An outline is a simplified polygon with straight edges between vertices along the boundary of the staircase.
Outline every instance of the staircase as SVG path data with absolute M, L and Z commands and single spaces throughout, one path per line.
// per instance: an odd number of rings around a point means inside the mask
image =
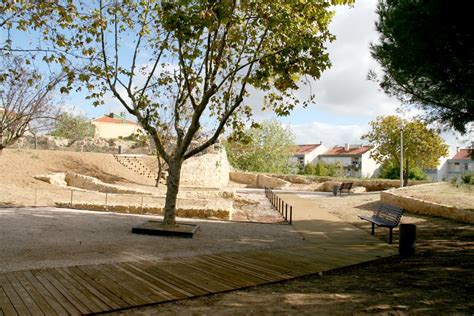
M 115 160 L 123 166 L 132 171 L 149 179 L 155 180 L 157 175 L 157 173 L 152 171 L 145 165 L 141 159 L 140 160 L 141 155 L 129 155 L 117 154 L 115 155 L 114 156 Z

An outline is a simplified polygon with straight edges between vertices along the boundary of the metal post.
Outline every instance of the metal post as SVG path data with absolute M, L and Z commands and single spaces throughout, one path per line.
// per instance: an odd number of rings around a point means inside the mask
M 291 226 L 292 223 L 292 206 L 290 206 L 290 221 L 289 222 Z
M 108 209 L 107 204 L 108 206 L 108 194 L 106 191 L 105 196 L 105 209 L 107 210 Z
M 400 146 L 401 144 L 400 151 L 400 188 L 403 188 L 404 184 L 403 173 L 403 136 L 403 122 L 400 131 Z
M 285 220 L 288 220 L 288 204 L 285 203 Z

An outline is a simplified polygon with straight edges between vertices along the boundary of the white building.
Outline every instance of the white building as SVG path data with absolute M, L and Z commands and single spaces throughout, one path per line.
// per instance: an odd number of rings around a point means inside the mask
M 379 164 L 369 156 L 373 147 L 365 145 L 350 145 L 346 144 L 345 146 L 335 146 L 324 153 L 319 155 L 320 160 L 326 163 L 333 163 L 340 162 L 344 169 L 345 176 L 364 178 L 376 177 L 378 174 Z
M 298 163 L 301 168 L 309 164 L 316 164 L 319 155 L 328 150 L 322 143 L 318 144 L 310 144 L 298 145 L 296 146 L 294 155 L 291 157 L 290 161 L 294 163 Z
M 454 177 L 460 179 L 463 174 L 470 173 L 474 172 L 474 161 L 471 157 L 471 153 L 474 149 L 459 149 L 454 156 L 446 161 L 447 165 L 447 171 L 443 178 L 449 181 Z
M 92 124 L 95 128 L 95 137 L 99 138 L 104 138 L 111 139 L 121 137 L 127 137 L 133 134 L 137 133 L 142 130 L 140 126 L 136 123 L 132 121 L 126 119 L 126 115 L 122 111 L 119 115 L 112 113 L 92 120 Z

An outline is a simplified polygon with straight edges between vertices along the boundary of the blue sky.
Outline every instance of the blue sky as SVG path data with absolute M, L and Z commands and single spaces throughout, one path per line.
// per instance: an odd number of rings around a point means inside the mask
M 275 118 L 290 128 L 295 135 L 296 143 L 318 143 L 322 141 L 328 147 L 339 144 L 352 143 L 362 143 L 360 136 L 368 131 L 368 123 L 379 115 L 398 114 L 400 103 L 395 99 L 389 97 L 379 90 L 377 84 L 366 79 L 369 70 L 379 71 L 378 64 L 370 56 L 369 47 L 370 43 L 377 41 L 378 37 L 374 24 L 377 17 L 375 12 L 377 0 L 358 0 L 354 7 L 340 6 L 336 7 L 336 14 L 329 28 L 337 38 L 335 42 L 328 44 L 332 67 L 324 73 L 319 81 L 311 81 L 311 89 L 316 95 L 316 102 L 306 108 L 297 108 L 288 117 L 276 118 L 274 114 L 266 112 L 256 111 L 255 116 L 258 120 Z M 105 105 L 97 108 L 93 107 L 90 101 L 85 99 L 86 93 L 74 93 L 63 99 L 63 103 L 69 108 L 82 113 L 91 118 L 100 116 L 111 111 L 117 112 L 124 111 L 115 99 L 109 96 L 105 97 Z M 463 144 L 454 134 L 449 132 L 442 135 L 453 150 Z M 261 93 L 255 92 L 250 95 L 248 102 L 259 107 L 263 99 Z M 308 94 L 308 88 L 303 88 L 296 94 L 303 100 Z M 404 117 L 409 117 L 420 112 L 413 111 L 409 113 L 403 113 Z M 128 49 L 126 44 L 122 49 Z M 141 61 L 146 64 L 146 59 Z
M 355 144 L 362 143 L 360 136 L 369 130 L 368 123 L 379 115 L 400 114 L 398 110 L 400 106 L 399 101 L 386 95 L 379 89 L 377 84 L 366 79 L 369 70 L 379 71 L 378 63 L 370 57 L 369 44 L 377 41 L 378 37 L 374 24 L 377 18 L 375 11 L 377 0 L 358 0 L 353 7 L 343 6 L 337 6 L 335 15 L 330 27 L 331 32 L 336 35 L 337 39 L 328 45 L 332 67 L 324 73 L 319 81 L 311 81 L 311 90 L 316 93 L 316 102 L 305 108 L 296 108 L 289 117 L 278 118 L 272 113 L 256 111 L 255 116 L 258 120 L 275 119 L 290 127 L 294 134 L 297 143 L 318 143 L 322 141 L 327 147 L 349 143 Z M 83 111 L 90 117 L 96 117 L 111 111 L 122 111 L 121 107 L 113 98 L 108 97 L 104 106 L 100 108 L 95 108 L 81 95 L 73 95 L 67 104 Z M 441 134 L 450 146 L 451 151 L 455 151 L 457 146 L 463 146 L 462 142 L 451 132 Z M 250 94 L 249 101 L 258 108 L 264 98 L 261 93 L 255 92 Z M 303 88 L 297 94 L 304 99 L 308 94 L 308 88 Z M 413 111 L 401 114 L 407 118 L 420 112 Z

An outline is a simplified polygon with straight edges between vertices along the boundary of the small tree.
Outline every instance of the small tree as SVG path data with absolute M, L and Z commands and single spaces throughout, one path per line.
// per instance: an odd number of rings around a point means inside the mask
M 59 112 L 51 101 L 53 92 L 58 85 L 64 78 L 63 74 L 54 75 L 49 78 L 44 78 L 35 70 L 28 69 L 21 58 L 3 55 L 3 69 L 5 70 L 0 77 L 0 154 L 5 147 L 15 142 L 27 132 L 35 133 L 48 130 L 50 129 Z
M 331 3 L 353 3 L 349 0 L 317 1 L 256 0 L 246 1 L 225 0 L 219 1 L 200 1 L 194 0 L 157 1 L 98 2 L 89 12 L 82 24 L 71 24 L 75 34 L 84 41 L 83 52 L 88 58 L 99 53 L 86 73 L 79 76 L 93 91 L 91 97 L 96 98 L 96 105 L 100 105 L 104 93 L 110 91 L 128 112 L 134 115 L 153 140 L 160 155 L 169 167 L 164 215 L 164 225 L 175 226 L 176 202 L 183 162 L 214 144 L 225 127 L 243 129 L 243 120 L 251 120 L 252 108 L 246 100 L 250 86 L 267 94 L 264 108 L 270 108 L 280 115 L 287 115 L 296 105 L 301 103 L 294 93 L 301 76 L 319 78 L 322 72 L 331 65 L 324 45 L 335 38 L 327 30 L 332 16 Z M 167 149 L 163 138 L 169 122 L 172 122 L 172 144 Z M 197 146 L 191 146 L 191 142 L 197 133 L 204 130 L 207 136 Z M 119 44 L 126 43 L 134 49 L 125 51 Z M 302 104 L 311 102 L 311 97 Z
M 88 137 L 94 137 L 95 128 L 87 117 L 80 115 L 75 115 L 64 113 L 59 116 L 56 122 L 54 130 L 50 134 L 54 136 L 66 138 L 73 141 L 81 140 Z
M 287 173 L 292 169 L 288 161 L 293 154 L 294 148 L 294 137 L 290 130 L 283 128 L 281 124 L 275 121 L 264 121 L 257 127 L 252 127 L 239 136 L 238 140 L 229 139 L 226 143 L 226 147 L 230 163 L 236 168 L 245 171 L 260 172 L 283 173 Z
M 371 131 L 361 137 L 376 146 L 370 156 L 379 163 L 390 161 L 394 164 L 400 166 L 401 150 L 400 133 L 402 127 L 403 129 L 403 178 L 406 185 L 408 182 L 408 176 L 412 167 L 427 168 L 436 168 L 441 157 L 447 156 L 448 152 L 448 147 L 437 133 L 427 128 L 425 124 L 418 120 L 411 121 L 403 120 L 395 115 L 390 116 L 380 116 L 375 120 L 369 123 L 371 127 Z

